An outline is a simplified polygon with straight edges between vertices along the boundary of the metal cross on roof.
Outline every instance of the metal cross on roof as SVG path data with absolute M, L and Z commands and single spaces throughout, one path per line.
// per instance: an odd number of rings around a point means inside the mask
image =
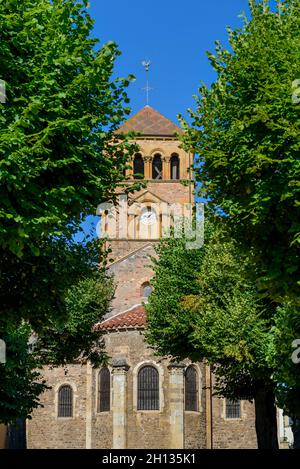
M 149 93 L 153 88 L 150 87 L 149 84 L 148 78 L 149 68 L 151 64 L 150 60 L 145 60 L 141 62 L 145 70 L 147 79 L 146 80 L 146 87 L 142 88 L 142 89 L 146 91 L 146 104 L 148 107 L 149 103 Z

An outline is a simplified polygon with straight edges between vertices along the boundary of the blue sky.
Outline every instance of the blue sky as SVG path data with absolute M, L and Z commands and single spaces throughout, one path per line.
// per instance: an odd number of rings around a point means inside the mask
M 115 76 L 135 75 L 136 80 L 127 90 L 131 101 L 130 105 L 134 114 L 146 104 L 145 86 L 146 78 L 141 62 L 145 59 L 151 60 L 149 76 L 150 85 L 153 89 L 150 94 L 150 105 L 176 123 L 178 113 L 187 116 L 187 109 L 195 107 L 193 96 L 197 91 L 201 80 L 209 86 L 216 79 L 205 52 L 214 50 L 214 42 L 219 39 L 224 45 L 228 45 L 226 27 L 229 26 L 234 29 L 242 26 L 241 13 L 249 14 L 248 0 L 186 0 L 185 2 L 176 0 L 154 0 L 150 2 L 137 0 L 114 0 L 108 1 L 90 0 L 89 12 L 95 20 L 94 35 L 100 39 L 100 44 L 113 40 L 117 43 L 122 54 L 116 62 Z M 95 232 L 95 220 L 91 216 L 83 226 L 85 230 Z
M 226 27 L 230 26 L 234 28 L 242 24 L 241 18 L 237 17 L 244 11 L 248 13 L 248 0 L 186 0 L 185 2 L 176 0 L 152 0 L 151 2 L 134 0 L 116 0 L 110 1 L 90 0 L 90 14 L 96 21 L 94 31 L 95 35 L 100 39 L 102 43 L 112 40 L 117 43 L 122 54 L 117 61 L 115 71 L 117 76 L 125 76 L 131 73 L 136 76 L 136 80 L 130 87 L 128 91 L 133 111 L 137 111 L 145 105 L 145 93 L 142 89 L 145 85 L 145 73 L 141 64 L 142 60 L 146 58 L 152 61 L 149 74 L 150 85 L 153 89 L 150 94 L 150 105 L 175 122 L 178 113 L 186 113 L 186 109 L 195 105 L 192 95 L 196 93 L 201 79 L 209 86 L 214 79 L 214 74 L 207 59 L 206 50 L 213 50 L 215 39 L 227 44 L 227 36 Z

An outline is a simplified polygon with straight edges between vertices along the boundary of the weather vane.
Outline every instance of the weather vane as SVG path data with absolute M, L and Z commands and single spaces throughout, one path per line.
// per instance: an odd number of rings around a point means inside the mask
M 147 79 L 146 80 L 146 87 L 145 87 L 142 89 L 146 91 L 146 101 L 147 107 L 149 104 L 149 93 L 153 88 L 150 87 L 149 84 L 148 78 L 149 68 L 151 64 L 150 60 L 145 60 L 141 62 L 145 70 Z

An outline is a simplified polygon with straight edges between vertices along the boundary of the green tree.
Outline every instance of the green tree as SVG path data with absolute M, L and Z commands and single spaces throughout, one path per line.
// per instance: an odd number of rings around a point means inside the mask
M 99 47 L 98 40 L 92 36 L 93 21 L 87 11 L 87 0 L 8 0 L 0 4 L 0 76 L 6 83 L 6 101 L 0 108 L 0 335 L 7 343 L 7 364 L 0 367 L 1 421 L 23 418 L 37 405 L 38 397 L 44 386 L 38 379 L 37 367 L 42 363 L 63 364 L 80 356 L 95 362 L 102 358 L 98 332 L 92 329 L 93 324 L 107 311 L 112 287 L 102 271 L 98 271 L 99 246 L 76 246 L 71 240 L 84 216 L 93 213 L 97 204 L 105 200 L 114 201 L 117 187 L 123 180 L 123 168 L 136 147 L 129 143 L 129 138 L 115 134 L 115 130 L 129 113 L 126 89 L 132 77 L 112 79 L 114 63 L 119 54 L 117 46 L 111 42 Z M 28 352 L 27 342 L 34 335 L 38 337 L 34 351 Z
M 290 397 L 299 395 L 298 365 L 291 363 L 292 342 L 299 338 L 300 292 L 300 175 L 299 152 L 300 146 L 299 93 L 298 87 L 300 50 L 299 36 L 300 32 L 300 0 L 277 1 L 274 11 L 270 8 L 268 0 L 259 1 L 249 0 L 251 19 L 244 18 L 243 27 L 234 31 L 229 29 L 229 50 L 217 42 L 215 52 L 207 54 L 218 79 L 209 88 L 204 85 L 200 86 L 196 112 L 191 111 L 192 127 L 186 126 L 186 133 L 183 138 L 187 148 L 198 153 L 195 170 L 196 178 L 200 184 L 200 194 L 207 198 L 209 206 L 226 214 L 229 228 L 228 233 L 240 241 L 253 259 L 252 277 L 262 296 L 266 296 L 279 307 L 275 315 L 281 343 L 276 343 L 282 378 L 288 383 L 294 383 L 290 389 L 288 409 L 297 408 L 297 398 L 292 405 Z M 289 350 L 288 354 L 282 355 L 282 350 Z M 292 308 L 295 314 L 289 315 Z M 288 305 L 280 310 L 281 305 Z
M 108 311 L 113 292 L 112 280 L 106 277 L 104 270 L 99 268 L 97 260 L 99 260 L 99 244 L 79 245 L 60 239 L 44 244 L 39 257 L 40 262 L 30 274 L 23 275 L 19 270 L 20 280 L 15 290 L 16 304 L 23 302 L 19 307 L 19 315 L 3 314 L 0 319 L 0 335 L 6 342 L 7 362 L 0 365 L 0 422 L 9 423 L 19 418 L 27 418 L 35 407 L 39 406 L 39 396 L 47 386 L 39 370 L 43 365 L 62 366 L 74 361 L 84 362 L 89 359 L 95 367 L 104 362 L 106 358 L 101 338 L 102 333 L 93 327 Z M 32 318 L 32 309 L 36 309 L 41 313 L 41 321 L 30 321 L 26 318 Z M 22 290 L 18 297 L 18 288 L 27 290 L 25 294 Z M 8 285 L 2 285 L 2 293 Z M 16 275 L 11 278 L 13 284 Z M 12 298 L 12 291 L 7 297 Z M 60 309 L 60 315 L 55 313 Z M 22 286 L 22 279 L 26 283 Z M 0 298 L 5 300 L 5 295 Z M 47 313 L 42 313 L 44 308 Z M 25 266 L 23 261 L 21 267 Z
M 300 318 L 299 310 L 292 304 L 286 303 L 277 308 L 269 353 L 269 363 L 274 369 L 274 378 L 278 384 L 277 389 L 277 399 L 280 406 L 288 416 L 292 417 L 293 423 L 292 427 L 294 435 L 294 448 L 300 448 L 300 400 L 299 396 L 300 392 Z
M 275 397 L 275 384 L 272 377 L 273 370 L 267 358 L 271 340 L 272 310 L 266 301 L 258 298 L 257 288 L 251 279 L 247 279 L 249 267 L 249 260 L 243 253 L 235 241 L 225 239 L 224 230 L 207 222 L 204 248 L 197 250 L 186 250 L 185 239 L 164 241 L 158 246 L 159 259 L 154 261 L 155 276 L 153 282 L 154 290 L 147 306 L 147 317 L 149 328 L 148 339 L 160 354 L 172 356 L 179 359 L 206 360 L 211 365 L 216 377 L 216 394 L 235 400 L 239 399 L 254 400 L 256 413 L 256 429 L 259 448 L 278 448 Z
M 257 266 L 254 276 L 261 289 L 274 300 L 280 302 L 287 297 L 299 305 L 300 291 L 300 259 L 299 255 L 300 231 L 300 168 L 299 161 L 300 135 L 299 106 L 292 102 L 293 81 L 299 77 L 300 41 L 300 0 L 278 1 L 276 11 L 271 11 L 266 0 L 257 2 L 251 0 L 249 4 L 251 11 L 251 20 L 244 19 L 243 27 L 235 31 L 229 30 L 230 51 L 216 41 L 216 52 L 207 54 L 217 77 L 211 88 L 201 85 L 197 102 L 197 110 L 191 113 L 192 122 L 191 127 L 186 126 L 185 145 L 199 154 L 194 172 L 200 184 L 200 194 L 207 197 L 208 205 L 225 212 L 235 235 L 253 250 Z
M 96 204 L 104 200 L 114 199 L 116 186 L 122 179 L 122 171 L 128 156 L 133 150 L 127 139 L 116 138 L 114 131 L 129 113 L 128 100 L 125 90 L 132 77 L 124 79 L 112 79 L 114 63 L 119 53 L 116 45 L 111 42 L 100 47 L 92 34 L 93 21 L 87 12 L 88 0 L 8 0 L 1 2 L 0 17 L 0 76 L 6 81 L 7 99 L 0 109 L 0 248 L 21 257 L 26 247 L 30 248 L 34 255 L 38 255 L 40 239 L 51 235 L 59 236 L 63 234 L 70 236 L 77 229 L 83 214 L 94 213 Z
M 21 324 L 17 326 L 14 324 L 7 324 L 3 332 L 3 324 L 1 324 L 1 336 L 6 343 L 6 364 L 0 364 L 0 423 L 10 423 L 16 421 L 17 418 L 25 419 L 38 404 L 39 395 L 43 392 L 46 387 L 37 369 L 37 363 L 33 355 L 28 353 L 28 343 L 30 336 L 31 330 L 28 324 Z
M 98 267 L 101 247 L 101 242 L 90 243 L 79 245 L 62 237 L 58 239 L 50 238 L 39 243 L 40 256 L 33 256 L 30 249 L 24 248 L 22 259 L 7 252 L 0 259 L 0 293 L 1 309 L 0 321 L 13 321 L 17 324 L 22 320 L 28 321 L 34 330 L 39 333 L 51 323 L 63 322 L 65 317 L 65 291 L 81 279 L 87 276 Z

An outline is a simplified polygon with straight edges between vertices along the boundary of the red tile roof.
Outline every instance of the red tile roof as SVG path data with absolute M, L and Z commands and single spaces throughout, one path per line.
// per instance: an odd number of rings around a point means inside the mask
M 137 328 L 135 327 L 141 328 L 145 327 L 146 323 L 146 315 L 144 306 L 140 305 L 137 305 L 132 308 L 109 318 L 95 325 L 95 330 L 106 330 L 124 328 Z
M 146 106 L 126 121 L 117 131 L 117 133 L 126 133 L 132 131 L 141 133 L 144 136 L 175 136 L 176 133 L 183 133 L 182 129 L 173 123 L 151 107 L 150 106 Z

